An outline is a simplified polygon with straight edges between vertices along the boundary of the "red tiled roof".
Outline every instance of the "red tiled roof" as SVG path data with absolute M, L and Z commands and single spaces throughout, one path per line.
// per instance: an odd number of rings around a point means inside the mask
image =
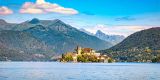
M 83 48 L 83 52 L 85 53 L 89 53 L 94 49 L 88 48 Z

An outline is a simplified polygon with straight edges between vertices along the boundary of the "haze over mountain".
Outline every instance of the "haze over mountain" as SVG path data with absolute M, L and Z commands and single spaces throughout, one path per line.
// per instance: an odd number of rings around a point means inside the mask
M 82 28 L 79 29 L 79 30 L 88 34 L 89 35 L 95 36 L 94 35 L 94 34 Z
M 108 42 L 112 43 L 114 45 L 120 42 L 126 38 L 122 35 L 108 35 L 104 33 L 100 30 L 97 30 L 96 34 L 94 35 L 97 37 Z
M 0 43 L 6 48 L 1 48 L 4 49 L 13 50 L 16 52 L 23 52 L 24 55 L 25 53 L 38 54 L 35 56 L 43 56 L 46 58 L 56 55 L 58 55 L 69 51 L 73 51 L 76 46 L 78 45 L 84 47 L 89 47 L 98 50 L 105 49 L 111 47 L 112 45 L 111 43 L 104 41 L 94 36 L 92 36 L 80 31 L 77 29 L 67 24 L 66 24 L 60 20 L 56 19 L 57 20 L 40 20 L 35 18 L 30 21 L 26 21 L 18 24 L 16 23 L 13 24 L 2 21 L 1 20 L 0 26 L 1 24 L 0 29 L 2 29 L 0 32 L 1 37 L 0 38 Z M 4 28 L 7 27 L 7 29 Z
M 156 28 L 152 28 L 140 31 L 133 34 L 129 36 L 128 37 L 118 44 L 114 46 L 109 49 L 103 50 L 99 52 L 101 52 L 105 54 L 107 54 L 114 58 L 118 61 L 129 61 L 133 62 L 134 61 L 139 62 L 137 61 L 144 62 L 150 61 L 155 58 L 159 55 L 160 55 L 160 44 L 159 46 L 160 42 L 160 27 L 154 27 Z
M 102 40 L 104 40 L 113 44 L 114 45 L 118 44 L 120 42 L 126 38 L 122 35 L 109 35 L 104 33 L 100 30 L 96 30 L 98 31 L 94 34 L 82 28 L 80 29 L 79 30 L 84 32 L 90 35 L 95 36 Z

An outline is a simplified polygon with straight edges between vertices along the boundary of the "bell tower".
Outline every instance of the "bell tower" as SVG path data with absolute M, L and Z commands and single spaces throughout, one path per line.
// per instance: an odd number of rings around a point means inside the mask
M 80 55 L 82 51 L 82 48 L 79 46 L 77 46 L 77 50 L 76 50 L 78 55 Z

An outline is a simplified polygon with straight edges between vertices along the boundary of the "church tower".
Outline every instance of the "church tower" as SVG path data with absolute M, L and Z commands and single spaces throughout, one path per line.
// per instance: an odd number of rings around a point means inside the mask
M 77 50 L 76 50 L 78 55 L 80 55 L 82 51 L 82 48 L 79 46 L 77 46 Z

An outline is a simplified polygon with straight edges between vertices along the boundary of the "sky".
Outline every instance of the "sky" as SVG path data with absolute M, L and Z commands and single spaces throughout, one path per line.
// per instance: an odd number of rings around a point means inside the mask
M 50 20 L 59 19 L 63 21 L 68 24 L 69 24 L 78 29 L 83 28 L 90 32 L 94 33 L 98 30 L 102 30 L 101 31 L 107 34 L 111 34 L 122 35 L 127 36 L 137 31 L 150 28 L 153 27 L 160 27 L 160 0 L 0 0 L 0 19 L 3 19 L 11 23 L 19 23 L 23 22 L 27 20 L 31 20 L 33 18 L 38 18 L 44 20 Z

